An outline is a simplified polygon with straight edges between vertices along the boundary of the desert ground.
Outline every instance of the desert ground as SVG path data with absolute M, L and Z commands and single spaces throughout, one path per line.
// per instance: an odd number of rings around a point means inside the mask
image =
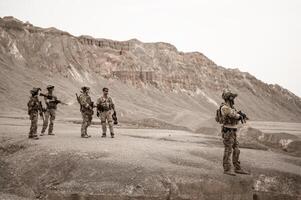
M 301 199 L 301 159 L 299 155 L 282 149 L 264 142 L 249 144 L 242 137 L 241 156 L 241 162 L 243 167 L 251 172 L 251 175 L 238 175 L 234 177 L 223 174 L 222 164 L 223 146 L 220 136 L 215 134 L 211 135 L 180 130 L 175 130 L 148 128 L 138 128 L 122 123 L 115 127 L 116 133 L 116 138 L 101 138 L 100 125 L 96 122 L 87 130 L 92 137 L 88 139 L 80 138 L 80 119 L 72 120 L 57 119 L 55 125 L 55 136 L 43 136 L 38 140 L 31 140 L 27 139 L 30 121 L 25 117 L 7 116 L 2 115 L 0 119 L 0 187 L 0 199 L 133 199 L 251 199 Z M 301 134 L 301 123 L 249 122 L 247 130 L 260 130 L 269 134 L 278 133 L 287 136 L 286 132 L 293 133 L 299 141 Z M 41 129 L 41 122 L 39 122 L 39 132 Z
M 265 83 L 248 72 L 244 72 L 239 69 L 229 69 L 216 63 L 201 52 L 184 52 L 173 45 L 165 42 L 145 43 L 136 39 L 124 41 L 96 38 L 87 35 L 75 36 L 54 27 L 39 27 L 12 17 L 0 17 L 0 186 L 0 200 L 46 199 L 51 200 L 133 199 L 222 200 L 290 200 L 301 199 L 301 99 L 295 94 L 279 85 Z M 235 103 L 236 108 L 246 113 L 251 120 L 240 129 L 238 136 L 241 148 L 241 161 L 244 168 L 250 171 L 252 175 L 238 175 L 234 177 L 223 174 L 222 164 L 223 148 L 219 125 L 214 120 L 216 110 L 222 101 L 222 92 L 226 87 L 239 94 Z M 88 130 L 92 137 L 86 140 L 80 137 L 81 115 L 75 93 L 79 94 L 82 86 L 90 87 L 90 96 L 95 103 L 102 93 L 102 87 L 108 87 L 114 102 L 120 122 L 116 128 L 116 138 L 101 138 L 99 119 L 94 116 L 93 124 Z M 27 103 L 32 87 L 40 87 L 45 94 L 47 85 L 55 85 L 54 95 L 69 106 L 58 105 L 57 116 L 55 123 L 55 136 L 44 136 L 36 141 L 27 139 L 30 123 L 27 113 Z M 41 129 L 41 120 L 39 120 L 39 133 Z

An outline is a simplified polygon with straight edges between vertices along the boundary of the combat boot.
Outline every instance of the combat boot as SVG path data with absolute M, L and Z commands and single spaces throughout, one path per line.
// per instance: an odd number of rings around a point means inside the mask
M 36 135 L 34 135 L 30 137 L 31 139 L 38 140 L 40 138 Z
M 236 176 L 236 174 L 230 170 L 226 171 L 224 171 L 224 174 L 232 176 Z
M 102 134 L 101 138 L 102 136 L 103 138 L 106 137 L 106 134 Z
M 48 133 L 48 135 L 50 135 L 54 136 L 56 134 L 52 133 Z
M 84 138 L 88 138 L 92 136 L 84 135 L 83 135 L 80 137 Z
M 235 169 L 235 173 L 240 174 L 248 175 L 251 173 L 242 169 Z

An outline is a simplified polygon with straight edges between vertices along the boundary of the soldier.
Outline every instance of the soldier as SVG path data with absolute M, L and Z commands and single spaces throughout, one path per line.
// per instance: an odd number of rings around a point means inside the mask
M 88 87 L 83 87 L 81 88 L 82 90 L 80 96 L 79 95 L 78 100 L 80 104 L 80 109 L 82 116 L 83 119 L 81 129 L 81 137 L 83 138 L 87 138 L 91 137 L 91 136 L 87 134 L 87 127 L 91 125 L 92 117 L 94 112 L 93 111 L 94 106 L 90 96 L 89 97 L 89 92 L 90 88 Z
M 38 114 L 39 112 L 42 117 L 43 115 L 43 110 L 42 105 L 38 98 L 39 91 L 42 89 L 38 88 L 34 88 L 30 91 L 32 96 L 31 96 L 27 105 L 28 107 L 28 114 L 30 118 L 31 122 L 31 124 L 28 138 L 33 139 L 39 139 L 37 135 Z
M 113 112 L 115 112 L 115 107 L 113 103 L 112 98 L 108 96 L 108 93 L 109 89 L 105 87 L 104 89 L 103 87 L 103 96 L 100 97 L 97 101 L 97 116 L 100 117 L 102 126 L 102 137 L 106 137 L 106 133 L 107 129 L 106 125 L 106 121 L 108 122 L 110 131 L 111 137 L 114 138 L 113 121 L 112 116 Z
M 242 174 L 249 174 L 248 172 L 244 171 L 241 167 L 239 159 L 240 150 L 239 149 L 239 144 L 237 140 L 237 130 L 239 121 L 242 121 L 246 119 L 246 115 L 244 114 L 240 111 L 238 112 L 234 107 L 234 100 L 236 96 L 237 98 L 237 94 L 233 93 L 229 90 L 225 90 L 222 95 L 222 99 L 223 98 L 225 102 L 220 106 L 220 110 L 222 118 L 222 134 L 224 146 L 223 166 L 224 170 L 224 174 L 235 176 L 236 174 L 235 173 Z M 232 162 L 234 166 L 234 173 L 231 171 L 231 166 L 230 159 L 232 153 Z M 233 155 L 232 152 L 232 148 L 233 150 Z
M 43 136 L 47 128 L 49 119 L 50 117 L 50 121 L 48 129 L 48 135 L 55 135 L 53 132 L 54 120 L 55 120 L 57 105 L 57 97 L 53 95 L 54 86 L 50 85 L 47 86 L 48 93 L 44 95 L 44 98 L 46 106 L 45 118 L 40 136 Z

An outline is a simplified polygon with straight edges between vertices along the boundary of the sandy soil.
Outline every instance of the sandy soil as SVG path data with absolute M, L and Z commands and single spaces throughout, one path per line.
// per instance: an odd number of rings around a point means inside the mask
M 2 173 L 0 175 L 3 179 L 0 183 L 1 187 L 0 192 L 13 194 L 30 198 L 35 197 L 47 199 L 73 199 L 72 195 L 79 199 L 86 197 L 93 199 L 103 198 L 108 199 L 125 199 L 131 197 L 146 199 L 249 199 L 259 198 L 264 199 L 275 199 L 276 196 L 286 199 L 300 198 L 301 180 L 301 158 L 271 151 L 241 148 L 241 161 L 243 166 L 253 173 L 249 176 L 238 175 L 234 178 L 223 174 L 222 165 L 223 148 L 221 139 L 217 136 L 211 136 L 176 130 L 144 129 L 136 129 L 116 127 L 116 138 L 101 138 L 100 126 L 94 125 L 87 130 L 92 137 L 88 139 L 80 138 L 80 125 L 66 122 L 59 122 L 55 124 L 55 136 L 44 136 L 36 141 L 26 139 L 29 126 L 29 121 L 25 119 L 9 118 L 1 117 L 0 122 L 0 149 Z

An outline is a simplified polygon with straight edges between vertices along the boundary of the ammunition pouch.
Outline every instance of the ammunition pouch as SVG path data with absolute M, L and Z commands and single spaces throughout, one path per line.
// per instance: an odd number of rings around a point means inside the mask
M 222 126 L 222 132 L 226 133 L 229 132 L 233 131 L 237 131 L 237 128 L 230 128 Z
M 98 111 L 101 112 L 106 112 L 112 109 L 110 107 L 98 105 L 97 108 Z
M 231 126 L 236 125 L 237 125 L 240 119 L 236 119 L 228 117 L 224 117 L 223 120 L 223 125 L 233 125 Z

